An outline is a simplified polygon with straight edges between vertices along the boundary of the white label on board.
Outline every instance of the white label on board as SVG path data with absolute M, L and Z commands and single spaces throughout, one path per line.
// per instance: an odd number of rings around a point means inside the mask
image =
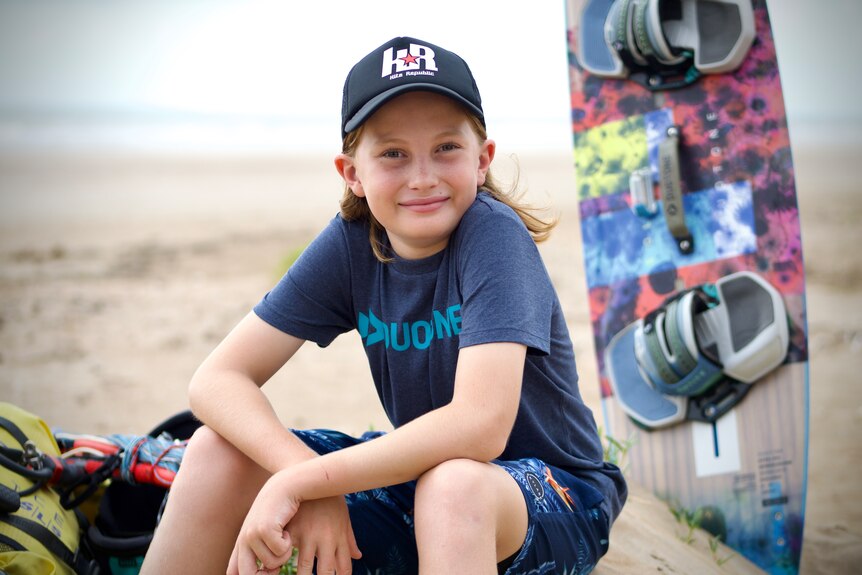
M 721 417 L 715 424 L 692 422 L 692 434 L 696 476 L 701 477 L 738 472 L 741 466 L 738 430 L 734 408 Z

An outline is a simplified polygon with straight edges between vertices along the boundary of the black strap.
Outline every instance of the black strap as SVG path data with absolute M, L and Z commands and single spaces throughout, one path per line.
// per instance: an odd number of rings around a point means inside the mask
M 632 54 L 633 49 L 637 50 L 637 46 L 629 46 L 627 42 L 618 42 L 615 46 L 616 50 L 624 64 L 629 71 L 629 79 L 633 81 L 652 92 L 671 90 L 685 87 L 695 82 L 701 75 L 693 64 L 693 57 L 686 53 L 683 61 L 676 64 L 668 64 L 657 59 L 655 55 L 638 52 L 639 57 L 647 63 L 639 62 Z
M 28 466 L 26 454 L 28 449 L 34 445 L 21 429 L 12 421 L 0 416 L 0 426 L 4 429 L 20 444 L 24 451 L 5 447 L 0 450 L 0 465 L 12 472 L 28 479 L 34 483 L 31 487 L 17 493 L 22 497 L 35 493 L 45 485 L 54 473 L 53 468 L 40 465 L 35 469 Z M 40 452 L 40 460 L 44 458 Z
M 74 553 L 52 532 L 41 524 L 26 518 L 14 515 L 0 515 L 0 520 L 34 538 L 51 553 L 62 561 L 80 575 L 89 575 L 97 572 L 94 563 L 85 559 L 80 553 Z
M 55 490 L 59 493 L 61 505 L 66 509 L 76 508 L 95 493 L 103 483 L 112 477 L 114 471 L 120 466 L 122 459 L 119 455 L 114 454 L 110 456 L 94 471 L 81 476 L 80 478 L 70 484 L 64 485 L 61 489 L 55 486 Z
M 21 464 L 25 462 L 24 452 L 9 448 L 0 449 L 0 465 L 19 475 L 24 477 L 34 482 L 33 486 L 19 493 L 20 496 L 30 495 L 44 485 L 53 476 L 53 469 L 46 467 L 35 469 Z M 0 426 L 6 431 L 26 450 L 29 439 L 19 427 L 11 420 L 0 416 Z M 22 459 L 20 464 L 13 457 Z
M 0 426 L 4 429 L 21 444 L 22 448 L 29 438 L 21 430 L 13 421 L 4 417 L 0 417 Z
M 0 416 L 0 427 L 2 427 L 19 442 L 22 448 L 29 438 L 24 433 L 15 423 L 8 419 Z
M 7 551 L 5 550 L 21 551 L 25 550 L 23 546 L 20 542 L 15 540 L 8 536 L 0 533 L 0 550 Z M 1 569 L 0 573 L 4 573 Z
M 698 421 L 706 423 L 714 423 L 743 399 L 753 386 L 753 384 L 741 382 L 726 375 L 720 382 L 699 396 L 690 398 L 688 404 L 686 418 L 691 421 Z

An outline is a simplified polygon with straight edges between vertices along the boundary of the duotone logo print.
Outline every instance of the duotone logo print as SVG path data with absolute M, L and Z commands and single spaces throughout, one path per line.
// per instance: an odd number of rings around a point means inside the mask
M 387 322 L 379 318 L 369 309 L 367 313 L 359 312 L 358 317 L 358 330 L 367 347 L 374 345 L 381 344 L 396 351 L 405 351 L 409 349 L 423 350 L 428 348 L 433 341 L 450 338 L 459 334 L 461 330 L 460 304 L 455 304 L 443 310 L 432 310 L 430 318 L 409 322 Z

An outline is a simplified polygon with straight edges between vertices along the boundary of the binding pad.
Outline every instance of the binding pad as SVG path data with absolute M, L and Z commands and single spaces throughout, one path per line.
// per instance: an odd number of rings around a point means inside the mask
M 721 279 L 714 285 L 705 285 L 680 292 L 643 318 L 625 328 L 613 338 L 606 349 L 605 362 L 613 391 L 628 416 L 647 429 L 661 428 L 687 420 L 714 422 L 742 399 L 754 383 L 785 360 L 789 344 L 789 332 L 783 300 L 775 288 L 755 273 L 739 272 Z
M 755 37 L 753 10 L 750 0 L 589 0 L 581 13 L 578 56 L 581 66 L 591 73 L 605 78 L 630 78 L 652 90 L 673 88 L 690 84 L 702 74 L 717 74 L 732 71 L 742 63 Z

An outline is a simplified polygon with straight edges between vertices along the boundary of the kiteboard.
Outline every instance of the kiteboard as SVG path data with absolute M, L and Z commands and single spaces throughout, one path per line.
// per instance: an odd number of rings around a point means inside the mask
M 765 0 L 566 0 L 574 161 L 590 313 L 601 388 L 604 431 L 611 439 L 632 444 L 626 458 L 628 480 L 648 488 L 765 571 L 774 574 L 798 574 L 805 510 L 808 421 L 808 353 L 802 244 L 791 147 L 772 30 Z

